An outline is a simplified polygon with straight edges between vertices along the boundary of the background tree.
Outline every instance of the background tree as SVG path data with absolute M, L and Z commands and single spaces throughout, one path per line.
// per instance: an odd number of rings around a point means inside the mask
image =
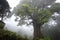
M 52 5 L 50 9 L 51 12 L 54 13 L 55 13 L 55 12 L 59 14 L 58 16 L 52 16 L 53 20 L 54 20 L 58 23 L 57 24 L 53 33 L 53 39 L 51 40 L 60 40 L 60 3 L 56 3 Z
M 42 37 L 41 31 L 41 27 L 44 23 L 48 21 L 48 20 L 51 15 L 51 12 L 45 7 L 48 7 L 48 5 L 52 5 L 50 4 L 54 3 L 55 0 L 22 0 L 20 4 L 15 8 L 14 7 L 14 11 L 13 11 L 17 17 L 20 17 L 19 24 L 19 25 L 23 24 L 27 24 L 25 23 L 30 24 L 32 24 L 34 29 L 34 40 L 38 40 L 37 39 Z M 28 20 L 32 20 L 32 21 L 28 23 L 28 22 L 26 21 Z
M 51 40 L 60 40 L 60 3 L 55 3 L 51 5 L 50 10 L 53 14 L 52 17 L 50 18 L 50 21 L 48 23 L 46 23 L 43 25 L 44 27 L 42 27 L 42 32 L 43 32 L 43 34 L 45 37 L 49 35 L 51 37 Z M 52 24 L 52 22 L 55 22 Z M 51 23 L 51 24 L 50 24 Z
M 51 5 L 50 11 L 53 13 L 55 12 L 60 13 L 60 3 L 53 3 L 55 4 Z
M 2 21 L 3 21 L 3 17 L 8 16 L 10 14 L 10 7 L 7 1 L 5 0 L 0 0 L 0 16 Z M 7 13 L 8 11 L 9 13 Z

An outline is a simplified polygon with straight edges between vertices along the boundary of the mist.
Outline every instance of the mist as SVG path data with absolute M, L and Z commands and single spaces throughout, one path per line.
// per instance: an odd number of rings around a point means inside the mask
M 3 21 L 6 23 L 5 28 L 4 28 L 5 30 L 9 30 L 17 33 L 17 34 L 21 34 L 22 36 L 29 36 L 29 37 L 33 37 L 33 26 L 32 25 L 26 26 L 26 25 L 23 25 L 23 26 L 17 26 L 18 22 L 15 21 L 15 19 L 16 17 L 13 14 L 11 18 L 7 18 L 6 20 Z M 46 33 L 44 34 L 45 37 L 47 34 L 50 34 L 46 32 L 50 30 L 52 31 L 53 30 L 54 31 L 55 29 L 57 30 L 58 29 L 59 30 L 60 27 L 59 27 L 60 25 L 59 24 L 60 24 L 60 22 L 59 22 L 60 20 L 59 18 L 60 18 L 60 14 L 57 13 L 52 14 L 52 16 L 47 23 L 44 24 L 44 25 L 42 26 L 42 30 L 43 32 L 42 33 Z M 13 10 L 13 9 L 18 3 L 15 5 L 13 7 L 11 6 L 12 8 L 11 10 Z M 55 2 L 59 2 L 59 0 Z M 55 21 L 54 19 L 56 19 Z M 56 28 L 58 28 L 56 29 Z M 9 1 L 8 1 L 9 2 Z M 11 4 L 10 4 L 11 5 Z M 58 18 L 58 19 L 57 18 Z M 58 26 L 58 27 L 57 26 Z M 54 30 L 53 29 L 54 29 Z

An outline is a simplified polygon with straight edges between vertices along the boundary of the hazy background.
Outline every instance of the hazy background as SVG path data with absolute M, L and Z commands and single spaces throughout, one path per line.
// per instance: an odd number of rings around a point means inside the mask
M 15 22 L 15 16 L 13 15 L 12 17 L 5 20 L 4 21 L 6 24 L 4 29 L 10 30 L 11 31 L 19 33 L 17 34 L 25 35 L 26 37 L 26 35 L 30 37 L 33 36 L 33 29 L 32 25 L 28 27 L 28 26 L 23 25 L 21 28 L 21 26 L 17 26 L 18 22 Z M 13 9 L 13 8 L 17 6 L 21 0 L 6 0 L 8 1 L 11 8 L 11 12 Z M 52 25 L 56 22 L 54 20 L 50 20 L 49 24 L 53 24 Z M 60 0 L 55 1 L 58 2 L 60 2 Z M 53 22 L 52 23 L 52 21 L 53 21 Z

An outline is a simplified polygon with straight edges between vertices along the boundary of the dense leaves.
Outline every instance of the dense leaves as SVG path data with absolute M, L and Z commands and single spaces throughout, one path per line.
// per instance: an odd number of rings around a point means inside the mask
M 0 18 L 1 16 L 3 21 L 3 17 L 4 17 L 10 14 L 10 6 L 9 5 L 7 1 L 5 0 L 0 0 Z M 7 13 L 8 11 L 9 13 Z
M 40 10 L 37 16 L 38 22 L 40 22 L 41 25 L 47 22 L 49 19 L 51 15 L 51 12 L 48 10 L 42 10 L 41 12 Z
M 29 40 L 26 38 L 24 38 L 19 35 L 16 34 L 16 33 L 8 31 L 9 30 L 4 30 L 0 29 L 0 40 Z
M 51 16 L 51 12 L 48 9 L 42 9 L 42 10 L 38 9 L 38 8 L 34 8 L 34 7 L 32 7 L 29 5 L 28 4 L 23 4 L 22 7 L 20 9 L 18 9 L 15 12 L 16 13 L 16 16 L 19 16 L 20 17 L 20 21 L 19 21 L 21 25 L 21 22 L 25 24 L 25 23 L 27 23 L 25 20 L 29 20 L 29 19 L 36 20 L 38 22 L 42 24 L 43 24 L 48 21 L 49 17 Z M 21 21 L 22 20 L 22 21 Z
M 50 9 L 52 13 L 55 12 L 60 12 L 60 3 L 56 3 L 50 6 L 52 7 Z
M 3 29 L 5 24 L 4 22 L 0 21 L 0 40 L 28 40 L 28 39 L 21 36 L 13 32 L 6 30 Z
M 5 25 L 5 23 L 1 21 L 0 22 L 0 29 L 3 29 Z

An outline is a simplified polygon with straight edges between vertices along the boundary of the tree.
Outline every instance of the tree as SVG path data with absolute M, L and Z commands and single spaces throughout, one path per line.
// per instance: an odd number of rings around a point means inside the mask
M 59 13 L 60 11 L 60 3 L 55 3 L 52 5 L 51 6 L 50 10 L 53 14 L 55 12 Z
M 15 8 L 14 9 L 13 13 L 14 12 L 17 18 L 19 16 L 20 17 L 19 24 L 19 25 L 23 24 L 27 24 L 25 23 L 30 24 L 32 24 L 34 29 L 34 40 L 38 40 L 36 39 L 41 38 L 42 34 L 41 33 L 41 27 L 44 23 L 48 21 L 48 20 L 51 15 L 51 11 L 50 13 L 49 9 L 45 8 L 49 6 L 48 5 L 52 5 L 50 4 L 56 0 L 24 0 L 25 1 L 21 0 L 23 1 Z M 26 21 L 28 20 L 32 20 L 32 21 L 28 23 L 28 22 Z M 48 1 L 52 1 L 50 2 Z M 41 5 L 40 3 L 41 1 Z M 47 3 L 49 2 L 49 4 Z
M 52 40 L 60 40 L 60 29 L 59 31 L 60 27 L 60 3 L 56 3 L 52 5 L 50 9 L 50 10 L 53 14 L 55 12 L 59 14 L 58 16 L 52 16 L 53 20 L 55 20 L 57 24 L 55 27 L 55 29 L 52 36 Z
M 45 37 L 49 35 L 50 35 L 51 39 L 52 40 L 60 40 L 60 3 L 55 3 L 53 4 L 52 4 L 49 10 L 53 13 L 54 13 L 52 17 L 52 19 L 51 21 L 50 19 L 50 21 L 54 22 L 52 21 L 53 19 L 55 21 L 55 23 L 50 25 L 50 26 L 49 25 L 50 23 L 48 21 L 48 24 L 45 24 L 43 28 L 45 29 L 41 30 L 46 33 L 42 33 L 46 36 Z M 50 28 L 48 28 L 49 26 Z M 57 14 L 58 14 L 58 15 L 57 16 Z
M 0 0 L 0 15 L 2 22 L 4 17 L 9 15 L 10 13 L 10 7 L 7 1 L 5 0 Z M 7 12 L 8 12 L 8 13 L 7 14 Z

